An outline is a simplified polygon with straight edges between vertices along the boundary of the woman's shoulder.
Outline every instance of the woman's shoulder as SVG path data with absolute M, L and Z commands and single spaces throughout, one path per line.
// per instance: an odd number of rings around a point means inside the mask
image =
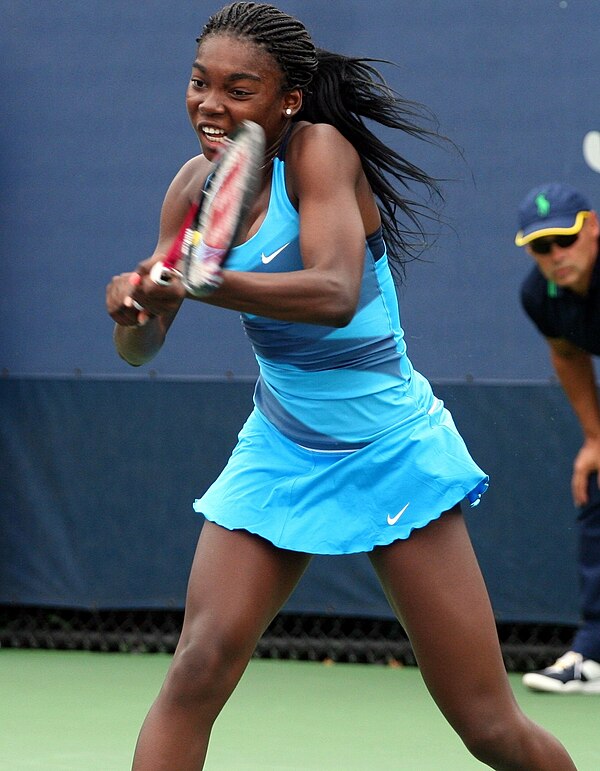
M 294 127 L 289 142 L 290 147 L 301 148 L 308 147 L 323 146 L 327 148 L 338 146 L 342 147 L 346 146 L 352 148 L 351 144 L 334 125 L 323 123 L 313 123 L 306 121 L 299 121 Z
M 297 172 L 304 168 L 313 169 L 325 169 L 347 165 L 357 171 L 361 168 L 359 153 L 334 125 L 323 123 L 310 123 L 302 120 L 295 126 L 288 142 L 285 155 L 286 161 Z
M 206 178 L 214 166 L 203 154 L 195 155 L 183 164 L 176 176 L 185 182 L 201 177 Z
M 349 192 L 357 198 L 366 233 L 373 233 L 381 224 L 380 217 L 371 188 L 366 177 L 359 153 L 349 140 L 345 138 L 339 130 L 330 124 L 301 122 L 295 129 L 290 139 L 286 155 L 286 178 L 290 199 L 295 206 L 300 198 L 307 195 L 316 197 L 344 195 Z
M 182 195 L 192 200 L 197 200 L 208 175 L 213 168 L 213 164 L 206 159 L 204 155 L 199 154 L 186 161 L 176 174 L 170 186 L 170 193 L 178 196 Z

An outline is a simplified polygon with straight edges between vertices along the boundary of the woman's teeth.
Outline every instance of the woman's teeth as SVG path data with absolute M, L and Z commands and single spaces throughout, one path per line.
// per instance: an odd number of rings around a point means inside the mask
M 225 132 L 222 130 L 209 127 L 203 127 L 202 132 L 206 137 L 212 141 L 217 142 L 222 142 L 225 140 L 226 136 Z

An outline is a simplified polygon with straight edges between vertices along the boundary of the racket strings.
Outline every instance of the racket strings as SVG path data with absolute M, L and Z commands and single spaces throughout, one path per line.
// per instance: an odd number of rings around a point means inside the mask
M 197 217 L 199 210 L 199 203 L 193 203 L 189 209 L 177 235 L 166 256 L 162 262 L 165 268 L 171 270 L 176 268 L 183 255 L 187 252 L 191 243 L 191 235 L 194 229 L 193 224 Z
M 219 189 L 218 194 L 214 195 L 212 206 L 208 209 L 206 224 L 204 230 L 204 240 L 210 247 L 225 249 L 229 246 L 239 225 L 239 219 L 246 187 L 246 175 L 248 168 L 246 159 L 238 159 Z

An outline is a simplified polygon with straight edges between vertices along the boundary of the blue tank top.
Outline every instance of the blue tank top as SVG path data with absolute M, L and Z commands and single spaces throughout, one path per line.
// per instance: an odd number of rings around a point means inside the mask
M 430 400 L 430 388 L 426 380 L 414 372 L 407 356 L 397 297 L 380 229 L 366 240 L 364 268 L 358 308 L 352 320 L 346 327 L 340 328 L 284 321 L 243 313 L 242 321 L 260 368 L 254 398 L 256 409 L 289 439 L 308 448 L 322 450 L 343 450 L 363 447 L 400 423 L 415 415 L 415 399 L 420 403 L 418 389 Z M 227 269 L 262 273 L 303 270 L 299 246 L 299 216 L 288 197 L 285 181 L 285 161 L 275 157 L 270 199 L 266 216 L 258 232 L 246 242 L 233 249 L 227 261 Z

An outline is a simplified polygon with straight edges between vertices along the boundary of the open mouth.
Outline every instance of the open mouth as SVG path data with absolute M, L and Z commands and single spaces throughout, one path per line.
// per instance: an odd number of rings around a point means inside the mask
M 200 132 L 205 139 L 212 143 L 217 144 L 224 144 L 226 140 L 227 135 L 225 131 L 221 129 L 215 127 L 207 126 L 200 126 Z

